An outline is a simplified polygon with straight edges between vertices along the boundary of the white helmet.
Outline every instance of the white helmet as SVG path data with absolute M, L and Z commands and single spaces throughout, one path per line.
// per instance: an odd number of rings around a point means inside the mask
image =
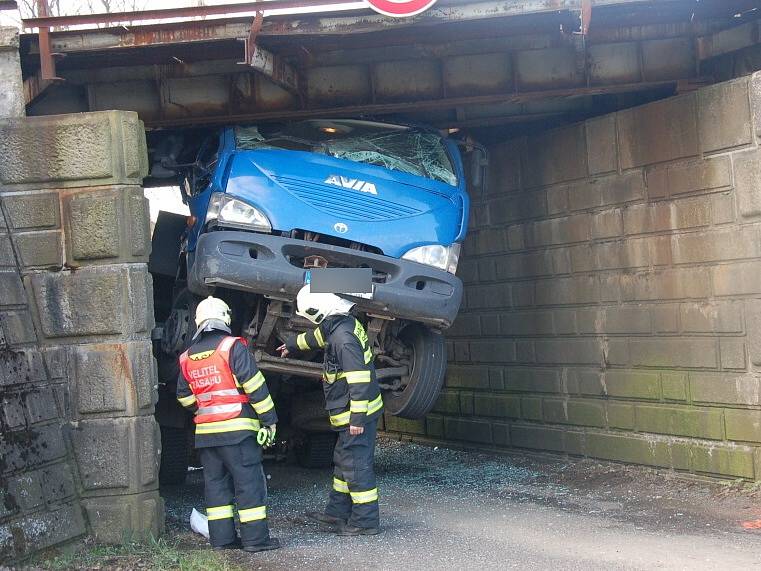
M 202 324 L 207 321 L 214 320 L 222 322 L 225 326 L 229 327 L 231 322 L 231 308 L 221 299 L 210 296 L 198 303 L 195 315 L 195 320 L 196 326 L 200 329 Z
M 297 296 L 297 314 L 317 324 L 321 323 L 324 319 L 330 316 L 340 314 L 347 314 L 355 304 L 331 293 L 312 293 L 309 283 L 301 288 Z

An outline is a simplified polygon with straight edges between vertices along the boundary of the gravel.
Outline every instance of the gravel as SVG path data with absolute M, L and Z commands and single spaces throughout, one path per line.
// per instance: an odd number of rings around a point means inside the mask
M 306 470 L 289 463 L 265 463 L 270 495 L 268 509 L 272 534 L 282 539 L 284 550 L 260 554 L 230 553 L 234 562 L 253 569 L 437 569 L 455 567 L 491 569 L 652 569 L 714 568 L 719 564 L 723 569 L 756 567 L 760 534 L 740 529 L 739 520 L 759 519 L 761 511 L 753 500 L 739 492 L 728 496 L 715 484 L 687 481 L 664 472 L 592 462 L 517 456 L 498 456 L 431 447 L 380 438 L 375 456 L 379 482 L 383 534 L 374 537 L 342 538 L 317 531 L 303 521 L 303 511 L 323 508 L 331 482 L 331 470 Z M 190 545 L 201 546 L 206 540 L 189 532 L 188 518 L 192 507 L 203 508 L 202 471 L 190 472 L 187 485 L 161 490 L 166 502 L 168 529 Z

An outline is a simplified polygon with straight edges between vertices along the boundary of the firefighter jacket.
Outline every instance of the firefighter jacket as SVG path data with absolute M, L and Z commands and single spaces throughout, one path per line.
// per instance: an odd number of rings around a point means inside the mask
M 289 338 L 285 344 L 289 352 L 293 352 L 324 349 L 323 387 L 326 401 L 325 408 L 329 411 L 331 425 L 336 429 L 341 430 L 350 426 L 362 426 L 377 418 L 382 411 L 383 403 L 373 364 L 373 356 L 365 329 L 357 319 L 350 315 L 337 315 L 326 318 L 316 329 Z
M 241 338 L 233 337 L 219 331 L 210 331 L 202 334 L 180 358 L 180 373 L 177 385 L 177 398 L 181 405 L 195 412 L 195 447 L 222 446 L 236 444 L 255 433 L 262 425 L 268 426 L 278 422 L 273 401 L 263 376 Z

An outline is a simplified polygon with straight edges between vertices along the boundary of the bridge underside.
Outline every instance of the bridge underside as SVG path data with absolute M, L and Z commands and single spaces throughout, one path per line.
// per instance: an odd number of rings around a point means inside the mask
M 727 78 L 755 59 L 758 28 L 752 0 L 731 0 L 646 2 L 626 0 L 536 0 L 521 2 L 441 0 L 432 10 L 410 19 L 390 20 L 369 11 L 268 16 L 258 23 L 251 16 L 50 32 L 52 52 L 57 53 L 57 82 L 41 82 L 38 35 L 22 36 L 22 59 L 29 115 L 40 115 L 113 109 L 135 110 L 149 129 L 320 116 L 392 116 L 428 122 L 440 127 L 473 129 L 488 138 L 482 127 L 500 126 L 500 138 L 571 122 L 668 96 Z

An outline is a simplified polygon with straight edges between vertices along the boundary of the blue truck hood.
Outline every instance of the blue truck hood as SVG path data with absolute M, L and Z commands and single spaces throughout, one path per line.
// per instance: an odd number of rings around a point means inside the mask
M 296 229 L 312 231 L 377 247 L 385 254 L 398 258 L 411 248 L 428 244 L 452 244 L 461 232 L 466 201 L 460 188 L 426 178 L 315 153 L 281 150 L 238 151 L 232 156 L 225 192 L 261 209 L 271 222 L 274 230 L 285 231 Z

